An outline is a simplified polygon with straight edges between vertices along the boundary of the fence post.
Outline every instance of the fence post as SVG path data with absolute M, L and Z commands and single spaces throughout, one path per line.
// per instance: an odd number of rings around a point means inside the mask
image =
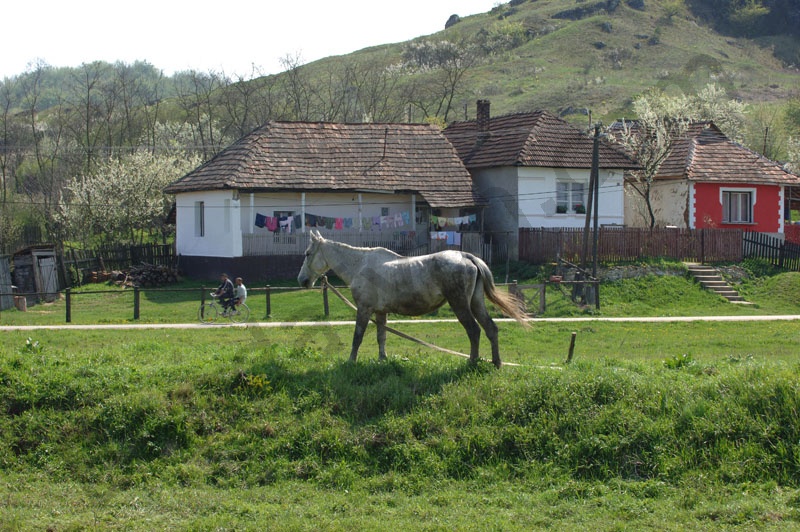
M 65 296 L 66 316 L 66 323 L 71 323 L 71 288 L 65 288 Z
M 539 311 L 540 315 L 544 314 L 546 307 L 546 290 L 547 282 L 541 284 L 539 300 Z
M 264 317 L 269 318 L 271 315 L 271 289 L 269 285 L 267 285 L 266 288 L 266 316 Z
M 323 298 L 324 314 L 327 318 L 329 316 L 329 312 L 328 289 L 328 285 L 326 281 L 324 284 L 323 282 Z
M 205 303 L 205 299 L 206 289 L 204 286 L 201 286 L 201 294 L 200 298 L 201 302 L 201 306 Z
M 595 292 L 595 301 L 596 309 L 599 310 L 600 308 L 600 289 L 599 291 L 600 284 L 599 280 L 595 280 L 594 282 Z
M 133 319 L 138 320 L 140 316 L 140 291 L 138 286 L 134 286 L 134 314 Z

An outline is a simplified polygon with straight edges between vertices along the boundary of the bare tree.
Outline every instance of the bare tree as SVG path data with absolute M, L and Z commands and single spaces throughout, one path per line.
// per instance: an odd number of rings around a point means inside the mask
M 215 122 L 217 105 L 215 99 L 220 89 L 225 86 L 227 82 L 223 76 L 214 72 L 202 73 L 193 70 L 176 75 L 176 81 L 177 101 L 183 113 L 183 120 L 191 127 L 195 140 L 195 147 L 205 161 L 221 150 L 227 140 L 220 134 Z
M 455 103 L 459 98 L 465 74 L 477 63 L 479 56 L 474 46 L 466 41 L 457 42 L 443 41 L 435 42 L 424 40 L 411 42 L 403 52 L 406 68 L 413 73 L 410 85 L 406 85 L 406 97 L 409 102 L 420 110 L 425 117 L 438 117 L 447 122 L 456 107 Z

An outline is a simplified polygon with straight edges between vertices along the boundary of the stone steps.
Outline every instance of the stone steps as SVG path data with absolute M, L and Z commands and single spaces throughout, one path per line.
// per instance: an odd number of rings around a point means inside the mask
M 746 304 L 742 296 L 726 282 L 714 267 L 693 263 L 686 263 L 688 270 L 695 280 L 700 283 L 703 288 L 712 291 L 733 303 L 737 303 Z

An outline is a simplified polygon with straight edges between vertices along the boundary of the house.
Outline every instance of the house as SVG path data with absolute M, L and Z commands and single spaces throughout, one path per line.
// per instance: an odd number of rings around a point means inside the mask
M 577 128 L 549 112 L 541 111 L 512 114 L 494 117 L 490 116 L 490 101 L 478 100 L 476 120 L 453 123 L 443 131 L 472 175 L 476 190 L 489 202 L 484 217 L 485 230 L 492 233 L 494 240 L 506 245 L 511 259 L 517 259 L 519 228 L 546 227 L 584 227 L 593 154 L 593 139 Z M 601 141 L 598 151 L 599 173 L 598 222 L 602 225 L 622 225 L 624 221 L 623 173 L 638 166 L 620 150 Z
M 271 121 L 250 133 L 165 189 L 176 197 L 176 247 L 180 267 L 188 276 L 216 278 L 219 271 L 235 272 L 251 282 L 277 278 L 291 278 L 297 274 L 307 242 L 307 233 L 312 226 L 331 238 L 357 245 L 381 245 L 408 254 L 429 250 L 431 220 L 447 220 L 476 225 L 480 211 L 480 197 L 474 192 L 470 175 L 439 128 L 425 124 L 346 124 Z
M 667 157 L 660 166 L 651 186 L 650 198 L 657 225 L 692 229 L 713 228 L 735 228 L 773 234 L 783 234 L 788 188 L 800 185 L 800 178 L 784 170 L 782 166 L 728 139 L 712 121 L 693 122 L 682 137 L 676 141 Z M 647 218 L 640 216 L 642 197 L 630 193 L 626 207 L 626 226 L 644 226 L 648 224 Z

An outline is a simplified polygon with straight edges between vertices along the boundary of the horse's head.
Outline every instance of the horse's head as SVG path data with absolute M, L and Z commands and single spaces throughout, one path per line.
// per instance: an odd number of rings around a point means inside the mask
M 305 258 L 298 276 L 298 282 L 302 288 L 309 288 L 313 287 L 317 280 L 330 269 L 324 256 L 320 249 L 325 240 L 317 230 L 311 230 L 310 235 L 310 242 L 308 247 L 305 252 Z

